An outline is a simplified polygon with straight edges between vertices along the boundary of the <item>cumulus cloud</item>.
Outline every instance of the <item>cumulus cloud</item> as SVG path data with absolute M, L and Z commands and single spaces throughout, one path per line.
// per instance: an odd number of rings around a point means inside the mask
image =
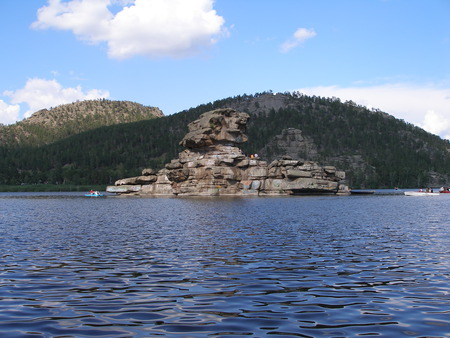
M 421 124 L 421 127 L 426 130 L 437 135 L 441 135 L 444 138 L 450 140 L 450 119 L 449 115 L 445 116 L 442 114 L 438 113 L 433 110 L 426 111 L 426 113 Z
M 0 124 L 11 124 L 16 122 L 19 118 L 20 106 L 18 105 L 12 105 L 7 103 L 2 100 L 0 100 Z
M 72 88 L 65 88 L 55 80 L 50 80 L 34 78 L 28 80 L 24 87 L 15 91 L 6 91 L 2 94 L 9 97 L 11 104 L 6 103 L 0 100 L 0 123 L 7 124 L 14 123 L 22 117 L 29 117 L 33 113 L 39 110 L 77 101 L 78 100 L 85 100 L 109 97 L 109 92 L 97 89 L 93 89 L 86 92 L 79 86 Z M 24 114 L 20 114 L 20 104 L 26 104 L 29 108 Z
M 109 28 L 109 23 L 113 16 L 108 7 L 110 0 L 76 0 L 68 2 L 61 2 L 61 0 L 49 0 L 48 5 L 39 9 L 37 14 L 38 20 L 31 25 L 36 29 L 43 29 L 54 28 L 64 30 L 72 30 L 74 34 L 80 38 L 94 43 L 104 40 L 107 36 Z
M 429 132 L 450 140 L 450 88 L 445 88 L 435 85 L 420 86 L 407 84 L 387 84 L 378 86 L 362 87 L 347 87 L 329 86 L 302 88 L 298 89 L 299 92 L 309 95 L 313 95 L 325 97 L 335 97 L 339 98 L 343 101 L 352 101 L 369 108 L 379 109 L 395 117 L 406 121 L 422 128 Z
M 47 29 L 51 28 L 71 31 L 80 39 L 92 43 L 106 42 L 108 46 L 108 53 L 111 58 L 124 59 L 139 55 L 154 57 L 182 57 L 192 55 L 216 43 L 219 38 L 226 35 L 228 31 L 224 27 L 224 20 L 213 8 L 213 0 L 121 0 L 73 0 L 66 2 L 59 0 L 49 0 L 48 5 L 38 9 L 37 20 L 31 26 L 36 29 Z M 114 6 L 120 8 L 115 14 L 109 9 Z
M 314 29 L 298 28 L 291 38 L 285 42 L 281 45 L 281 52 L 286 53 L 290 51 L 292 49 L 300 45 L 305 41 L 316 36 L 317 35 Z

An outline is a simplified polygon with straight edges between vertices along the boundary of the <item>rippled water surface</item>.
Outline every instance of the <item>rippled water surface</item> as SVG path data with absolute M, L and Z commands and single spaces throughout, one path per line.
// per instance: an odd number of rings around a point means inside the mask
M 370 336 L 383 337 L 450 337 L 450 196 L 420 198 L 397 195 L 352 196 L 346 197 L 325 196 L 261 198 L 88 198 L 71 194 L 0 194 L 0 337 L 150 337 L 263 336 L 338 337 Z

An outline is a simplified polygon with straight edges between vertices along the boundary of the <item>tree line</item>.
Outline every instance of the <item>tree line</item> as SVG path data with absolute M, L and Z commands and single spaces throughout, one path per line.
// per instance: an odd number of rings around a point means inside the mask
M 269 108 L 274 97 L 273 93 L 266 92 L 253 95 L 242 95 L 209 103 L 172 115 L 150 120 L 106 126 L 74 135 L 50 144 L 41 146 L 0 147 L 0 184 L 39 184 L 43 183 L 60 184 L 113 184 L 116 179 L 139 175 L 143 168 L 160 169 L 182 150 L 178 143 L 187 132 L 187 124 L 196 119 L 201 113 L 218 108 L 229 107 L 248 112 L 251 116 L 248 126 L 249 141 L 241 146 L 245 153 L 258 153 L 274 137 L 286 128 L 298 128 L 306 136 L 312 138 L 318 149 L 320 163 L 334 165 L 346 171 L 349 183 L 354 188 L 384 188 L 397 186 L 406 187 L 425 186 L 431 182 L 432 175 L 437 173 L 448 180 L 450 172 L 450 146 L 448 142 L 419 128 L 379 111 L 366 109 L 351 102 L 342 102 L 338 99 L 305 96 L 298 93 L 281 93 L 284 104 L 278 108 Z M 349 159 L 357 155 L 365 165 L 356 167 Z

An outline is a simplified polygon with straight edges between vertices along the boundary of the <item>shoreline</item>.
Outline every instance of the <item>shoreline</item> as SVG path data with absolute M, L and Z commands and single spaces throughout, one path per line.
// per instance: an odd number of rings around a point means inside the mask
M 106 191 L 106 185 L 88 185 L 54 184 L 24 184 L 22 185 L 0 185 L 0 192 L 73 192 L 80 192 L 93 190 L 102 191 Z

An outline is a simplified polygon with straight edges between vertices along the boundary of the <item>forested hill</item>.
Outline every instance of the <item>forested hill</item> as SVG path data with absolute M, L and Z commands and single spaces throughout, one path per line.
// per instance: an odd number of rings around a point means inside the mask
M 161 168 L 182 150 L 178 144 L 187 131 L 187 124 L 195 119 L 202 113 L 216 108 L 229 107 L 249 113 L 251 117 L 248 127 L 249 141 L 241 146 L 247 154 L 256 153 L 269 160 L 285 155 L 318 161 L 322 164 L 334 165 L 347 172 L 348 184 L 354 188 L 367 188 L 418 187 L 450 185 L 450 146 L 449 142 L 378 110 L 369 110 L 352 102 L 342 102 L 335 98 L 310 97 L 297 93 L 289 94 L 262 93 L 254 95 L 244 95 L 216 101 L 161 118 L 98 128 L 75 135 L 44 146 L 30 146 L 17 148 L 0 147 L 0 184 L 34 183 L 109 184 L 120 178 L 138 175 L 143 168 Z
M 149 107 L 136 103 L 128 101 L 115 101 L 103 99 L 93 100 L 78 101 L 73 103 L 61 105 L 50 109 L 44 109 L 36 112 L 26 119 L 13 125 L 5 126 L 0 126 L 0 141 L 5 145 L 11 146 L 42 145 L 51 143 L 85 131 L 116 124 L 134 122 L 164 116 L 160 109 L 153 107 Z
M 248 128 L 249 142 L 241 147 L 248 153 L 258 153 L 270 161 L 283 155 L 318 161 L 323 164 L 332 164 L 346 171 L 351 187 L 368 188 L 418 187 L 450 185 L 450 143 L 411 124 L 405 122 L 377 109 L 370 110 L 351 101 L 342 102 L 337 98 L 327 98 L 304 95 L 300 93 L 269 93 L 246 95 L 221 100 L 193 109 L 202 112 L 221 107 L 229 107 L 249 113 L 251 117 Z

